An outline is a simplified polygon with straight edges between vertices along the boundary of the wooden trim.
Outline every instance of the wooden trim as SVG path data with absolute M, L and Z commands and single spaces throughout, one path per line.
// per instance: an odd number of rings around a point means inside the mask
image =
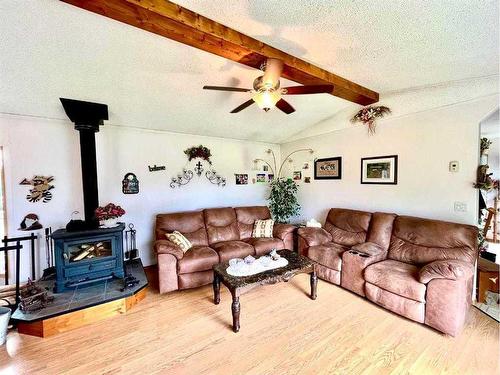
M 363 105 L 368 105 L 377 102 L 379 98 L 378 93 L 332 73 L 248 36 L 171 2 L 164 0 L 60 0 L 67 3 L 165 37 L 248 66 L 258 69 L 267 58 L 273 58 L 281 60 L 284 64 L 282 77 L 305 85 L 310 84 L 327 84 L 335 86 L 331 94 L 349 101 Z
M 142 289 L 135 294 L 126 298 L 112 301 L 106 303 L 50 318 L 29 323 L 27 322 L 18 322 L 17 327 L 19 333 L 29 335 L 40 337 L 47 337 L 71 330 L 114 316 L 124 314 L 139 302 L 143 300 L 147 293 L 147 287 Z

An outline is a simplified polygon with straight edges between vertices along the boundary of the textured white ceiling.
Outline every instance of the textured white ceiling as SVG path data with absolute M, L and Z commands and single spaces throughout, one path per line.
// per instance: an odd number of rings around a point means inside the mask
M 66 118 L 57 98 L 66 97 L 108 103 L 111 124 L 270 142 L 280 142 L 346 107 L 349 103 L 326 94 L 290 97 L 289 101 L 298 111 L 288 116 L 278 111 L 263 112 L 254 106 L 236 115 L 228 112 L 247 99 L 246 94 L 202 91 L 204 84 L 250 87 L 258 72 L 204 52 L 54 0 L 31 1 L 27 7 L 25 0 L 0 1 L 0 112 L 60 118 Z M 179 4 L 382 93 L 410 87 L 498 73 L 498 1 L 331 1 L 317 0 L 271 1 L 211 1 L 179 0 Z

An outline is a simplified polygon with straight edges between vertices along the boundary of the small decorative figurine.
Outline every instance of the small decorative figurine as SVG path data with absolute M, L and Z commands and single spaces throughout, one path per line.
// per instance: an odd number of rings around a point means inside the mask
M 26 231 L 30 231 L 40 229 L 44 226 L 39 222 L 39 218 L 36 214 L 32 213 L 30 213 L 25 216 L 23 220 L 20 224 L 20 226 L 19 230 Z

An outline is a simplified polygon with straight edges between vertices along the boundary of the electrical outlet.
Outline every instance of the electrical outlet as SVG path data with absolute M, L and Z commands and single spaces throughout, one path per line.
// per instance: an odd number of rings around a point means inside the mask
M 467 204 L 464 202 L 460 202 L 456 201 L 455 203 L 454 201 L 454 211 L 457 212 L 467 212 Z
M 457 161 L 451 161 L 449 164 L 449 171 L 452 172 L 458 172 L 459 170 L 459 162 Z

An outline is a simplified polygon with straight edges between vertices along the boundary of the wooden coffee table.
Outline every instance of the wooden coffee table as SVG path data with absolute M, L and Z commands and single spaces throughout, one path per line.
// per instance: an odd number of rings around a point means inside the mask
M 214 304 L 220 304 L 220 284 L 221 282 L 228 288 L 232 295 L 233 332 L 238 332 L 240 328 L 240 307 L 239 296 L 258 286 L 274 284 L 283 281 L 287 282 L 294 276 L 301 273 L 306 273 L 310 274 L 310 283 L 311 289 L 310 298 L 315 300 L 317 296 L 317 276 L 315 270 L 314 263 L 307 258 L 289 250 L 281 250 L 277 253 L 288 260 L 288 265 L 283 267 L 263 272 L 249 276 L 232 276 L 227 273 L 228 263 L 221 263 L 213 267 L 214 273 L 213 287 L 214 291 Z

